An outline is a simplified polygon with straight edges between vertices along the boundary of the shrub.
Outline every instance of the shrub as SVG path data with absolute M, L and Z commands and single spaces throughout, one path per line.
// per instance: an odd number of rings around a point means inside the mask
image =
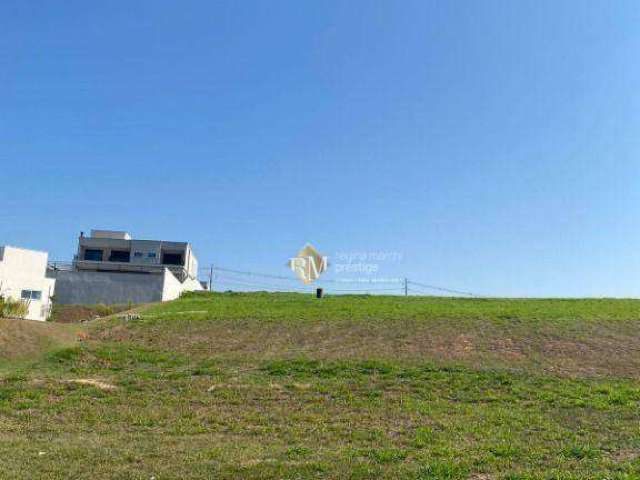
M 18 300 L 14 300 L 6 297 L 0 296 L 0 317 L 19 318 L 23 318 L 27 315 L 28 311 L 28 303 Z
M 102 317 L 106 316 L 110 316 L 116 312 L 112 306 L 101 303 L 96 305 L 95 304 L 95 309 L 98 315 Z

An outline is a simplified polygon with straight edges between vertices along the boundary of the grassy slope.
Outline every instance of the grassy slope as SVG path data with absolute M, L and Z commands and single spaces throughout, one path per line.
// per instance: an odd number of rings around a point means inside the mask
M 113 319 L 95 324 L 90 342 L 50 354 L 29 368 L 6 375 L 0 382 L 0 478 L 318 478 L 419 478 L 426 479 L 557 478 L 640 478 L 640 339 L 640 302 L 628 300 L 462 300 L 388 297 L 346 297 L 318 300 L 295 294 L 198 295 L 146 310 L 141 319 L 127 323 Z M 69 382 L 80 379 L 101 380 L 116 389 Z
M 0 319 L 0 367 L 9 367 L 8 361 L 25 360 L 46 351 L 75 344 L 79 329 L 73 326 L 50 324 L 52 323 L 26 320 Z

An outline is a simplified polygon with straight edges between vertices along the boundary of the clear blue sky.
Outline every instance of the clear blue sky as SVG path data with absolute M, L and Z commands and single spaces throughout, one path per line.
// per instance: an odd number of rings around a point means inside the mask
M 28 2 L 8 0 L 0 4 L 0 242 L 47 250 L 54 259 L 70 259 L 78 232 L 96 227 L 130 230 L 137 237 L 192 241 L 203 264 L 286 274 L 285 261 L 308 241 L 330 256 L 339 251 L 391 251 L 403 253 L 404 261 L 385 266 L 384 273 L 487 294 L 543 296 L 640 296 L 640 9 L 636 1 L 258 1 Z

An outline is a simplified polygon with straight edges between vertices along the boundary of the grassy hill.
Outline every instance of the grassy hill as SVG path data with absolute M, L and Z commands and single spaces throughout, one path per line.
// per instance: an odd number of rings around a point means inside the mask
M 640 300 L 494 300 L 348 296 L 319 299 L 297 294 L 201 294 L 146 309 L 138 320 L 107 319 L 91 323 L 88 339 L 74 346 L 48 350 L 27 366 L 0 360 L 0 478 L 87 478 L 157 479 L 235 478 L 544 479 L 640 479 Z

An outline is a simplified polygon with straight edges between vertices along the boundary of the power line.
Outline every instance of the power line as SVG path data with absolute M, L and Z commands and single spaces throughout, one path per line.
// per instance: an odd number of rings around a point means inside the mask
M 399 288 L 382 288 L 370 289 L 364 288 L 362 289 L 331 289 L 327 290 L 328 293 L 335 292 L 376 292 L 389 291 L 400 292 Z
M 248 271 L 237 270 L 214 266 L 212 268 L 214 272 L 222 272 L 235 274 L 249 276 L 267 278 L 282 280 L 290 282 L 295 282 L 298 280 L 294 277 Z M 327 279 L 323 278 L 318 280 L 318 283 L 322 284 L 327 283 L 341 284 L 358 283 L 362 283 L 359 281 L 345 281 L 333 279 Z M 401 282 L 397 280 L 391 280 L 389 281 L 380 281 L 375 283 L 389 284 Z M 201 271 L 210 271 L 206 268 L 202 268 Z
M 475 294 L 470 292 L 458 290 L 442 287 L 432 285 L 424 284 L 408 280 L 407 283 L 421 287 L 431 290 L 441 291 L 449 293 L 470 296 L 478 296 Z
M 401 288 L 400 286 L 389 288 L 379 288 L 377 287 L 371 288 L 372 283 L 368 283 L 355 280 L 350 282 L 340 281 L 341 282 L 336 281 L 335 283 L 339 283 L 344 285 L 355 284 L 366 284 L 363 288 L 351 289 L 345 289 L 330 287 L 324 287 L 329 288 L 333 291 L 393 291 L 397 291 Z M 215 274 L 214 278 L 233 280 L 245 281 L 244 278 L 238 278 L 236 273 L 232 274 L 224 274 L 226 275 Z M 384 282 L 377 281 L 372 284 L 375 285 L 395 284 L 398 283 L 394 281 Z M 315 284 L 322 286 L 326 280 L 320 278 Z M 296 279 L 286 279 L 290 281 L 296 281 Z M 256 274 L 253 276 L 257 276 L 260 274 Z M 270 276 L 265 278 L 271 278 Z M 233 275 L 235 276 L 228 276 Z
M 230 269 L 214 266 L 213 268 L 214 272 L 217 271 L 237 274 L 249 276 L 253 276 L 283 280 L 290 281 L 294 281 L 294 278 L 277 275 L 260 273 L 248 271 L 242 271 Z
M 306 289 L 303 287 L 294 287 L 263 283 L 247 282 L 231 277 L 224 277 L 218 276 L 217 278 L 223 285 L 228 284 L 259 288 L 266 288 L 272 290 L 281 290 L 284 288 L 290 291 L 305 292 L 305 293 L 309 292 L 312 287 L 310 289 Z M 398 288 L 372 288 L 350 289 L 335 289 L 327 289 L 327 293 L 341 293 L 354 292 L 352 293 L 361 292 L 381 292 L 398 291 Z
M 201 269 L 209 274 L 209 283 L 212 284 L 212 277 L 228 283 L 234 283 L 240 285 L 281 290 L 308 292 L 309 290 L 303 287 L 298 287 L 290 285 L 275 285 L 271 283 L 253 283 L 247 282 L 242 278 L 223 276 L 216 272 L 222 272 L 226 274 L 239 275 L 250 277 L 269 279 L 283 281 L 290 283 L 297 279 L 287 276 L 231 269 L 220 267 L 213 266 Z M 437 291 L 451 294 L 475 297 L 480 295 L 471 292 L 434 285 L 417 282 L 405 278 L 402 282 L 396 280 L 374 282 L 380 284 L 392 284 L 399 283 L 398 287 L 390 288 L 368 288 L 346 289 L 328 287 L 326 292 L 388 292 L 395 291 L 407 295 L 409 291 L 417 293 L 427 293 L 430 291 Z M 322 279 L 318 281 L 318 285 L 323 285 L 327 283 L 334 284 L 358 284 L 362 282 L 358 280 L 350 281 L 330 279 Z M 419 288 L 409 287 L 414 286 Z
M 266 288 L 274 290 L 282 289 L 284 286 L 270 284 L 260 283 L 255 283 L 242 281 L 234 278 L 216 277 L 219 280 L 224 284 L 232 284 L 251 287 L 262 288 Z M 299 287 L 289 286 L 285 286 L 289 290 L 303 292 L 308 292 L 309 290 Z M 214 286 L 216 285 L 214 282 Z

